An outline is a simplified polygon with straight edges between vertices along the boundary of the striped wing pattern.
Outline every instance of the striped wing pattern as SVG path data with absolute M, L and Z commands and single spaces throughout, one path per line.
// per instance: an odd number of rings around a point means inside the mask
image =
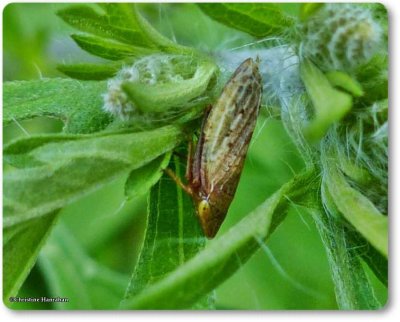
M 251 59 L 247 59 L 240 65 L 225 86 L 220 97 L 211 110 L 204 127 L 204 140 L 201 158 L 201 165 L 202 185 L 205 192 L 211 193 L 217 188 L 234 194 L 239 178 L 236 174 L 241 172 L 250 141 L 256 122 L 260 106 L 262 91 L 262 83 L 257 64 Z M 237 177 L 236 182 L 232 182 Z
M 206 116 L 197 149 L 192 173 L 194 178 L 193 187 L 197 187 L 195 199 L 197 203 L 207 200 L 211 211 L 206 214 L 199 214 L 200 220 L 205 233 L 209 237 L 213 237 L 223 222 L 236 190 L 241 174 L 251 137 L 254 130 L 260 106 L 262 91 L 262 80 L 256 63 L 251 59 L 247 59 L 239 66 L 225 86 L 219 99 Z

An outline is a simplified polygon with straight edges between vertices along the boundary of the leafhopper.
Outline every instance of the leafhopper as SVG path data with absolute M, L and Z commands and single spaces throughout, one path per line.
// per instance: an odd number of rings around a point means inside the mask
M 257 63 L 253 59 L 249 58 L 238 67 L 224 87 L 214 106 L 208 108 L 204 117 L 200 134 L 194 154 L 194 156 L 190 147 L 186 174 L 187 184 L 183 184 L 169 168 L 165 171 L 193 198 L 199 220 L 205 235 L 210 239 L 215 236 L 223 221 L 236 191 L 250 142 L 255 126 L 260 107 L 262 92 L 262 82 Z

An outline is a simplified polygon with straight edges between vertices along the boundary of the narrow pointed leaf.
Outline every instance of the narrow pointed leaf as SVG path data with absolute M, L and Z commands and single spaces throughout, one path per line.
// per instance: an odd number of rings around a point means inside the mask
M 137 197 L 149 191 L 151 187 L 157 183 L 163 174 L 163 170 L 167 167 L 172 153 L 166 153 L 165 155 L 161 156 L 144 166 L 131 172 L 128 177 L 125 184 L 125 198 L 129 199 Z
M 61 72 L 70 77 L 81 80 L 104 80 L 113 77 L 118 71 L 122 67 L 122 63 L 112 64 L 102 64 L 80 63 L 75 63 L 71 64 L 61 64 L 56 67 Z
M 58 211 L 55 211 L 43 217 L 37 218 L 20 225 L 3 229 L 3 298 L 6 304 L 10 304 L 7 299 L 11 296 L 17 296 L 19 290 L 35 263 L 39 252 L 47 237 L 50 230 L 57 218 Z
M 139 259 L 131 280 L 126 294 L 126 298 L 131 298 L 145 289 L 150 285 L 162 279 L 169 273 L 173 271 L 185 263 L 204 247 L 206 240 L 203 234 L 195 213 L 192 201 L 179 186 L 166 175 L 161 178 L 158 184 L 151 189 L 149 200 L 149 208 L 147 228 L 144 242 Z M 170 164 L 170 168 L 174 170 L 177 175 L 181 175 L 184 169 L 177 157 L 174 157 Z
M 326 73 L 326 76 L 329 81 L 333 86 L 338 87 L 346 91 L 351 94 L 355 97 L 359 97 L 364 95 L 364 93 L 361 84 L 360 84 L 353 78 L 349 75 L 341 71 L 332 71 Z
M 350 110 L 352 106 L 352 97 L 348 94 L 338 90 L 332 87 L 327 78 L 313 63 L 305 59 L 300 66 L 300 74 L 314 107 L 314 117 L 304 131 L 306 138 L 312 141 L 315 141 L 323 137 L 330 126 L 344 117 Z
M 139 57 L 153 53 L 154 51 L 150 49 L 128 45 L 112 40 L 90 35 L 80 34 L 74 34 L 70 36 L 78 45 L 80 47 L 87 52 L 96 56 L 111 60 L 119 60 L 123 59 L 127 57 Z
M 271 3 L 203 3 L 198 5 L 202 11 L 213 19 L 228 26 L 245 32 L 251 35 L 259 38 L 278 34 L 284 31 L 294 23 L 293 19 L 285 14 L 278 5 Z
M 332 278 L 335 285 L 335 290 L 336 298 L 339 308 L 345 310 L 355 310 L 378 309 L 381 305 L 375 296 L 371 285 L 367 277 L 361 264 L 358 249 L 359 245 L 355 245 L 351 237 L 351 232 L 339 220 L 321 210 L 320 214 L 315 211 L 313 215 L 322 240 L 325 246 L 331 270 Z
M 157 48 L 163 52 L 167 53 L 171 53 L 192 55 L 196 55 L 197 53 L 193 48 L 180 45 L 167 38 L 158 32 L 139 12 L 135 5 L 134 15 L 135 13 L 135 19 L 138 24 L 140 29 L 147 39 L 149 39 Z
M 140 30 L 136 29 L 130 28 L 124 24 L 115 24 L 115 21 L 110 21 L 108 16 L 99 12 L 88 6 L 84 5 L 74 5 L 58 11 L 58 15 L 67 23 L 79 30 L 85 32 L 101 37 L 120 41 L 124 43 L 138 46 L 151 47 L 151 43 L 144 36 Z
M 31 219 L 43 216 L 70 203 L 131 170 L 141 167 L 161 155 L 170 150 L 181 140 L 181 129 L 173 126 L 168 126 L 156 130 L 137 133 L 110 134 L 101 136 L 82 136 L 68 140 L 50 140 L 43 135 L 44 144 L 39 143 L 40 139 L 24 139 L 18 140 L 5 147 L 4 155 L 15 158 L 18 156 L 27 158 L 23 168 L 10 171 L 4 173 L 3 182 L 5 188 L 3 197 L 5 206 L 3 222 L 4 228 L 18 225 Z M 26 141 L 34 142 L 32 147 Z M 35 162 L 30 166 L 29 161 Z
M 388 218 L 379 212 L 370 200 L 361 193 L 349 185 L 342 174 L 336 169 L 335 165 L 332 164 L 326 171 L 326 185 L 338 210 L 368 242 L 377 249 L 380 253 L 386 257 L 388 256 Z
M 134 30 L 141 30 L 140 24 L 138 21 L 136 8 L 135 4 L 129 3 L 99 3 L 99 6 L 103 8 L 107 15 L 110 24 L 119 26 Z
M 183 53 L 191 54 L 194 52 L 191 48 L 179 45 L 170 40 L 162 35 L 151 26 L 144 17 L 141 16 L 137 9 L 135 4 L 129 3 L 108 3 L 110 4 L 99 4 L 105 10 L 105 14 L 101 13 L 86 5 L 75 5 L 59 11 L 58 14 L 64 21 L 81 31 L 89 33 L 96 36 L 119 41 L 129 45 L 146 48 L 157 48 L 164 52 L 184 54 Z
M 111 121 L 110 116 L 102 110 L 103 101 L 102 95 L 106 90 L 106 82 L 95 82 L 88 81 L 84 82 L 75 80 L 55 78 L 56 79 L 45 79 L 29 81 L 24 81 L 6 82 L 3 86 L 3 124 L 7 125 L 12 122 L 42 116 L 56 117 L 64 121 L 65 125 L 64 131 L 72 133 L 91 133 L 105 128 Z

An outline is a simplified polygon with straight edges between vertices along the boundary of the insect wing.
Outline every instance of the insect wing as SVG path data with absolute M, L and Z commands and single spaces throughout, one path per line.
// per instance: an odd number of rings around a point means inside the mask
M 257 64 L 251 59 L 247 59 L 238 68 L 225 86 L 221 95 L 216 103 L 211 110 L 204 127 L 204 141 L 202 149 L 201 163 L 204 189 L 212 196 L 219 197 L 224 200 L 227 196 L 223 196 L 225 193 L 233 198 L 238 182 L 250 141 L 256 122 L 260 106 L 262 91 L 262 83 Z M 229 208 L 230 201 L 226 207 Z
M 208 237 L 214 237 L 218 231 L 227 214 L 230 205 L 233 199 L 239 180 L 241 173 L 241 168 L 236 168 L 234 173 L 229 176 L 223 186 L 218 186 L 214 188 L 209 195 L 208 200 L 209 206 L 211 210 L 208 220 L 202 223 L 203 229 Z

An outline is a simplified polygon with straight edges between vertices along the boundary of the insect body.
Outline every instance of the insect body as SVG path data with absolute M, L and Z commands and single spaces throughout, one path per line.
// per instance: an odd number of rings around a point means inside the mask
M 195 203 L 198 216 L 205 235 L 210 238 L 214 237 L 223 221 L 234 196 L 242 170 L 250 141 L 256 122 L 260 107 L 262 92 L 262 83 L 257 63 L 250 58 L 240 65 L 226 84 L 220 96 L 214 106 L 208 109 L 205 116 L 194 156 L 189 156 L 187 174 L 188 186 L 178 182 L 192 197 Z

